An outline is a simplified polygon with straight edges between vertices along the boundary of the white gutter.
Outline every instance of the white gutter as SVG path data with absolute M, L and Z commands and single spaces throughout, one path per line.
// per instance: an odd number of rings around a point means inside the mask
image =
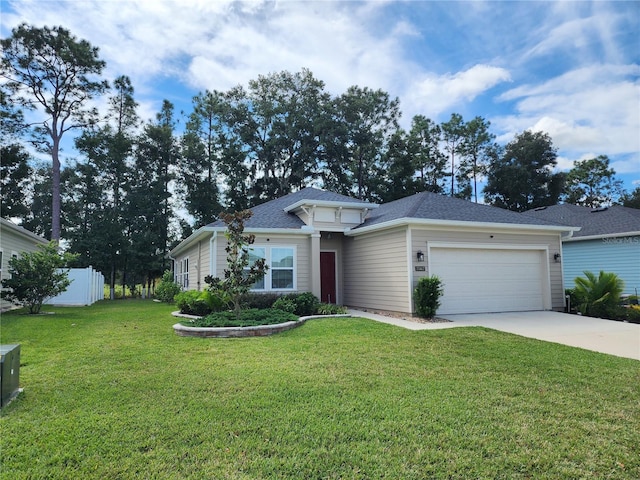
M 640 231 L 634 231 L 632 232 L 628 232 L 608 234 L 593 235 L 580 237 L 567 238 L 566 241 L 576 242 L 578 241 L 595 240 L 608 238 L 612 238 L 631 237 L 640 236 Z
M 476 230 L 480 229 L 495 230 L 525 230 L 541 232 L 571 232 L 580 230 L 580 227 L 570 227 L 551 225 L 512 224 L 506 223 L 465 221 L 451 220 L 419 219 L 404 216 L 404 218 L 396 219 L 378 224 L 358 228 L 345 231 L 345 235 L 350 236 L 356 236 L 374 231 L 382 230 L 406 225 L 432 227 L 448 228 L 471 229 Z

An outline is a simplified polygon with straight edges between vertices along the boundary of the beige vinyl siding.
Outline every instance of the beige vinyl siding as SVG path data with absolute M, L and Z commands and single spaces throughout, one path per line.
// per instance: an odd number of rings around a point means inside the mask
M 551 308 L 555 310 L 562 310 L 564 306 L 564 291 L 562 283 L 562 265 L 554 260 L 554 253 L 561 253 L 560 238 L 558 234 L 505 233 L 484 231 L 480 232 L 462 231 L 443 231 L 422 229 L 413 227 L 412 232 L 412 260 L 415 265 L 426 265 L 425 272 L 413 272 L 413 281 L 414 287 L 421 277 L 430 275 L 429 270 L 427 251 L 428 242 L 461 243 L 467 243 L 476 245 L 505 246 L 536 246 L 540 248 L 548 248 L 549 275 L 551 292 Z M 422 250 L 425 254 L 425 262 L 419 264 L 415 258 L 417 250 Z
M 344 304 L 354 307 L 364 307 L 392 311 L 411 312 L 411 305 L 408 282 L 407 247 L 407 227 L 402 227 L 397 229 L 381 232 L 346 238 L 344 246 Z
M 279 246 L 288 247 L 293 246 L 296 250 L 296 281 L 297 291 L 303 292 L 310 290 L 310 258 L 311 238 L 307 235 L 299 235 L 291 236 L 278 234 L 276 235 L 257 235 L 255 239 L 254 245 L 259 246 L 272 247 Z M 216 241 L 216 273 L 218 277 L 222 277 L 226 264 L 226 253 L 225 248 L 227 244 L 226 238 L 222 235 L 218 234 Z

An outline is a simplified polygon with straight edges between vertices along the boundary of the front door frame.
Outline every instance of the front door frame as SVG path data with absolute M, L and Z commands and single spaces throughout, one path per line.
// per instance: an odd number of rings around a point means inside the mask
M 339 283 L 338 282 L 338 251 L 334 249 L 325 249 L 320 251 L 320 257 L 324 253 L 329 253 L 333 254 L 334 264 L 334 295 L 335 297 L 331 303 L 338 304 L 339 293 L 338 288 Z M 321 275 L 321 301 L 325 301 L 322 297 L 322 272 Z M 322 268 L 322 262 L 320 259 L 320 268 Z

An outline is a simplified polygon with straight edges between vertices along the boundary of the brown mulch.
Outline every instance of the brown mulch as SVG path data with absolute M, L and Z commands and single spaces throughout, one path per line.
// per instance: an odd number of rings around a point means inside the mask
M 381 310 L 369 309 L 357 308 L 358 310 L 366 312 L 398 319 L 420 323 L 448 323 L 452 321 L 442 318 L 438 317 L 434 317 L 430 319 L 414 316 L 410 314 L 401 312 L 385 311 Z

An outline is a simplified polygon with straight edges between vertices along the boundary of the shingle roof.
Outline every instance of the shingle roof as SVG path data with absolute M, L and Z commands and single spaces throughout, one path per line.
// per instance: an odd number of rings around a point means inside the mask
M 602 209 L 594 209 L 587 207 L 568 204 L 563 204 L 526 211 L 526 215 L 537 218 L 555 222 L 580 226 L 581 230 L 574 233 L 573 238 L 596 236 L 605 236 L 625 233 L 640 232 L 640 209 L 618 206 L 614 206 Z
M 465 200 L 428 192 L 421 192 L 408 197 L 384 204 L 370 214 L 364 224 L 356 228 L 362 228 L 403 218 L 473 222 L 501 223 L 506 224 L 558 226 L 563 224 L 552 222 L 496 207 L 475 203 Z
M 284 212 L 286 208 L 302 200 L 313 200 L 331 202 L 356 203 L 361 204 L 361 200 L 356 199 L 343 195 L 318 189 L 312 187 L 308 187 L 301 190 L 267 202 L 256 206 L 252 208 L 253 216 L 245 222 L 245 228 L 282 228 L 299 229 L 305 224 L 296 214 Z M 219 220 L 206 226 L 210 227 L 224 227 L 224 223 Z

